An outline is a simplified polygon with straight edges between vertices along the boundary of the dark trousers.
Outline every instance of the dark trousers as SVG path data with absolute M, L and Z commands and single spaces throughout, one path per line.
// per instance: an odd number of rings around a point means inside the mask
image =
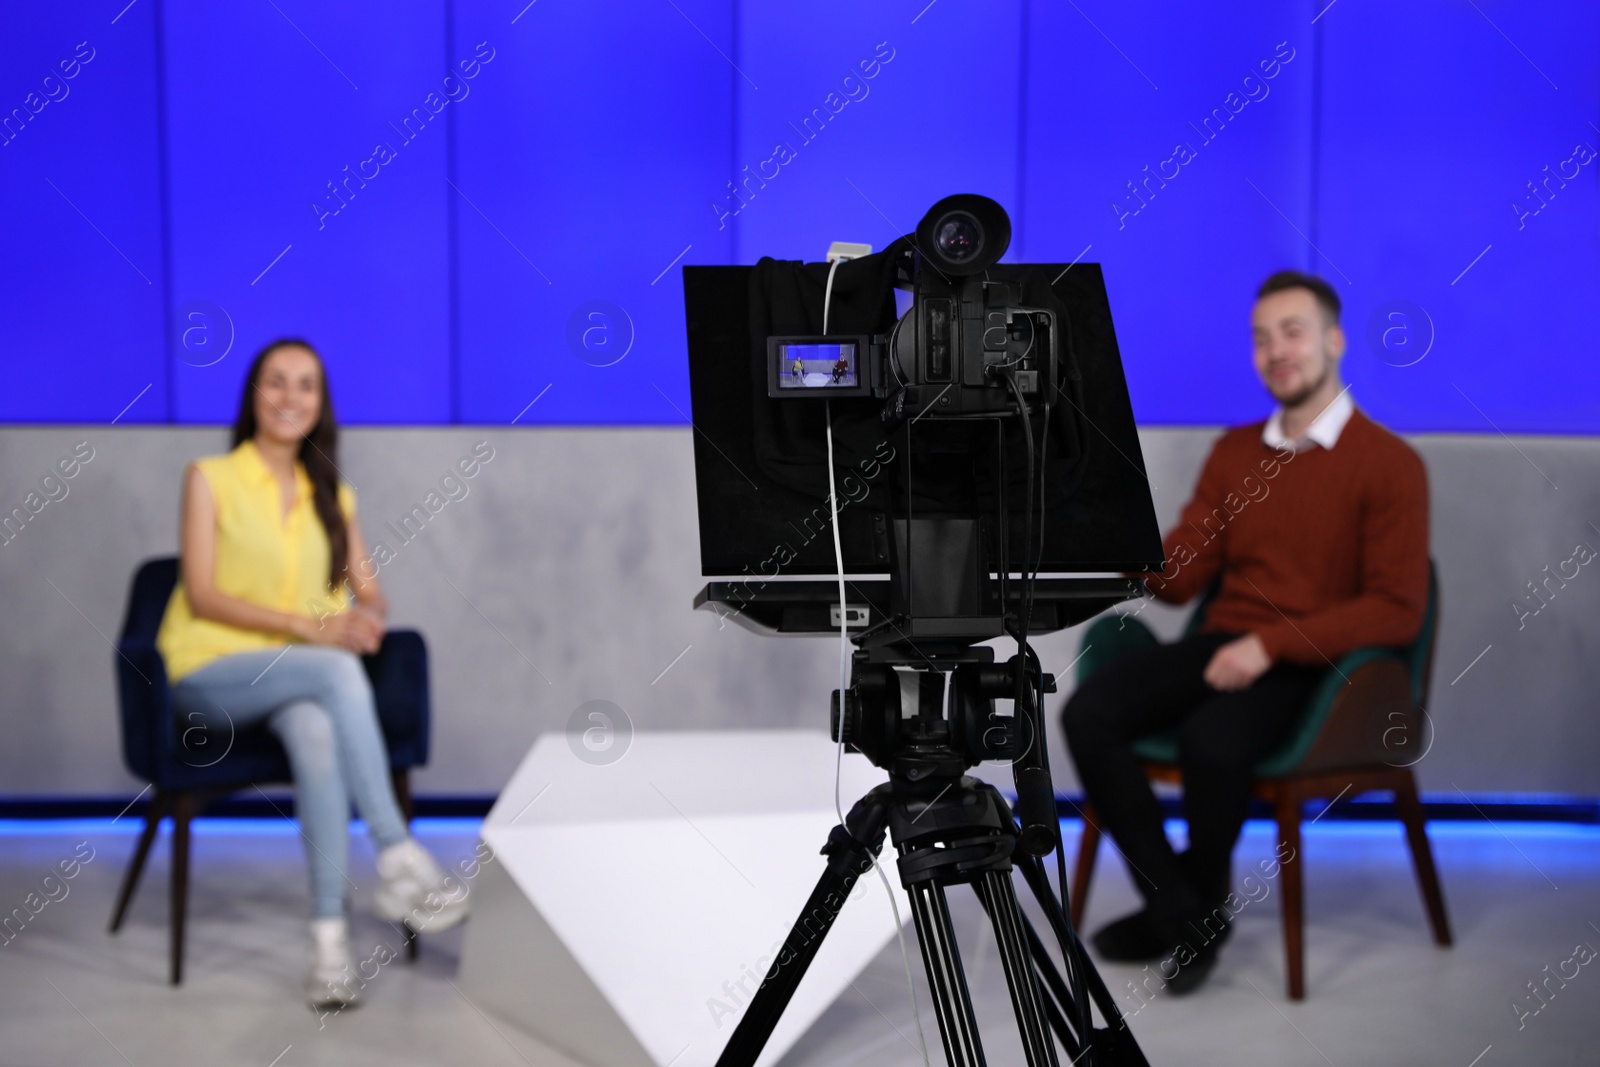
M 1277 663 L 1243 691 L 1223 692 L 1211 688 L 1201 677 L 1214 652 L 1238 634 L 1200 633 L 1176 642 L 1139 649 L 1113 659 L 1081 684 L 1064 707 L 1063 720 L 1069 746 L 1088 800 L 1095 806 L 1102 826 L 1121 850 L 1134 880 L 1153 912 L 1170 916 L 1219 903 L 1227 894 L 1231 854 L 1249 810 L 1253 765 L 1283 745 L 1325 668 Z M 1158 803 L 1131 743 L 1144 735 L 1173 729 L 1177 730 L 1189 848 L 1181 862 L 1166 838 Z

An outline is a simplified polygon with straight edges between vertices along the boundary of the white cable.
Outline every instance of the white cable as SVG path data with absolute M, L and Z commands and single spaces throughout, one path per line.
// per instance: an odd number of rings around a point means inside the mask
M 841 792 L 844 718 L 847 713 L 849 647 L 844 570 L 840 532 L 831 423 L 831 400 L 825 400 L 825 434 L 829 483 L 829 501 L 839 600 L 840 659 L 839 667 L 840 737 L 836 751 L 835 806 L 840 825 L 845 825 L 840 796 Z M 929 1067 L 930 1062 L 904 936 L 904 925 L 893 889 L 876 857 L 869 852 L 869 856 L 889 898 L 895 921 L 896 933 L 901 953 L 924 1065 Z M 822 333 L 827 334 L 834 274 L 843 259 L 836 259 L 830 267 L 825 287 Z
M 840 258 L 834 260 L 830 266 L 825 285 L 823 320 L 822 331 L 825 336 L 827 332 L 831 301 L 831 291 L 835 272 L 844 259 Z
M 839 665 L 840 737 L 836 754 L 835 808 L 841 825 L 845 822 L 840 798 L 842 774 L 843 730 L 848 690 L 848 672 L 849 652 L 843 559 L 839 527 L 831 426 L 831 400 L 825 400 L 825 431 L 832 538 L 835 552 L 839 602 L 840 659 Z M 835 273 L 843 258 L 838 258 L 830 265 L 825 285 L 822 333 L 827 335 L 831 306 L 831 292 Z

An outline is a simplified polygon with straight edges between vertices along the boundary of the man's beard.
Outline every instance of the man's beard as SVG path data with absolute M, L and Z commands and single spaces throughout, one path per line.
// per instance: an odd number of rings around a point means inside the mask
M 1324 386 L 1332 370 L 1331 361 L 1324 358 L 1323 373 L 1317 380 L 1291 395 L 1276 397 L 1284 408 L 1293 408 L 1302 404 Z

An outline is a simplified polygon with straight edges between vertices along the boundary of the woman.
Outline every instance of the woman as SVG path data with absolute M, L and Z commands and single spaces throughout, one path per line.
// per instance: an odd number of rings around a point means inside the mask
M 312 962 L 305 987 L 312 1007 L 342 1007 L 355 1001 L 345 905 L 348 804 L 352 798 L 378 846 L 375 904 L 379 918 L 430 931 L 448 929 L 467 916 L 465 892 L 407 832 L 393 790 L 372 691 L 359 657 L 380 648 L 387 606 L 378 584 L 351 561 L 367 558 L 351 488 L 338 480 L 336 424 L 322 363 L 308 343 L 282 339 L 263 348 L 250 367 L 232 437 L 232 452 L 198 460 L 186 469 L 181 522 L 181 578 L 166 608 L 156 643 L 167 665 L 176 712 L 187 734 L 199 729 L 217 739 L 262 721 L 283 742 L 292 770 L 312 889 Z

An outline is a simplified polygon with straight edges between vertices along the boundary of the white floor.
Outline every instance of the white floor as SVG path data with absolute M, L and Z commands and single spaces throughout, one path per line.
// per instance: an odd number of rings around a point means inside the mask
M 136 827 L 103 820 L 0 824 L 0 909 L 31 915 L 0 949 L 0 1066 L 230 1064 L 265 1067 L 384 1064 L 562 1065 L 571 1062 L 505 1022 L 479 1010 L 453 986 L 462 932 L 426 937 L 420 962 L 370 963 L 364 1006 L 320 1019 L 300 1004 L 306 889 L 301 845 L 290 823 L 205 820 L 195 834 L 186 983 L 175 990 L 166 984 L 167 841 L 160 840 L 122 933 L 110 938 L 105 926 Z M 1600 827 L 1439 824 L 1431 830 L 1457 943 L 1450 951 L 1433 947 L 1397 826 L 1323 822 L 1307 833 L 1307 1001 L 1295 1005 L 1285 998 L 1277 881 L 1259 882 L 1209 983 L 1187 999 L 1158 993 L 1130 1022 L 1152 1065 L 1476 1065 L 1600 1063 L 1600 963 L 1570 963 L 1579 944 L 1600 947 Z M 921 1063 L 900 950 L 891 945 L 783 1062 L 785 1067 Z M 1005 985 L 973 895 L 958 889 L 951 896 L 990 1063 L 1020 1064 Z M 369 916 L 373 853 L 360 835 L 352 849 L 355 948 L 360 959 L 402 948 L 395 931 Z M 1091 929 L 1133 907 L 1134 900 L 1118 859 L 1107 849 L 1089 902 Z M 477 840 L 473 821 L 424 820 L 417 833 L 444 861 L 467 858 Z M 1273 850 L 1272 827 L 1251 823 L 1234 863 L 1238 881 Z M 943 1062 L 915 943 L 907 942 L 932 1063 Z M 1127 1012 L 1139 1006 L 1124 984 L 1143 974 L 1138 968 L 1105 964 L 1101 973 Z M 1541 1011 L 1519 1018 L 1514 1002 L 1535 1008 L 1526 984 L 1563 971 Z M 77 858 L 76 878 L 45 881 L 61 861 Z M 1066 823 L 1069 850 L 1078 827 Z

